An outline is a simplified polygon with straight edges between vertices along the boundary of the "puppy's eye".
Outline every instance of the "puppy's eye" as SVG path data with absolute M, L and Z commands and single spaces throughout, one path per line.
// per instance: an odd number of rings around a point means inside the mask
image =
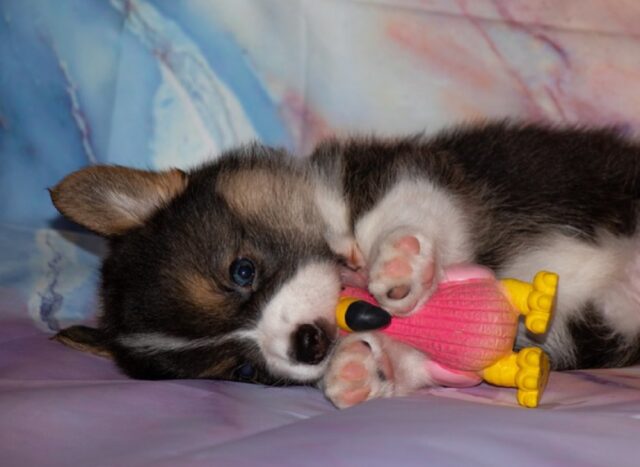
M 243 380 L 252 380 L 255 375 L 256 371 L 252 364 L 248 363 L 244 363 L 244 364 L 235 370 L 235 375 L 238 379 Z
M 243 287 L 247 287 L 252 285 L 255 277 L 255 267 L 252 261 L 246 258 L 239 258 L 232 262 L 230 269 L 230 276 L 232 281 L 237 285 Z

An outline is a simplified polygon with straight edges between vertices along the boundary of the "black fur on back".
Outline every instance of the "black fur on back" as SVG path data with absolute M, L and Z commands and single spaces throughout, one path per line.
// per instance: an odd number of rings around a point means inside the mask
M 621 137 L 615 129 L 556 128 L 537 125 L 504 122 L 492 124 L 464 126 L 442 132 L 432 138 L 419 135 L 397 139 L 359 138 L 329 141 L 319 146 L 312 156 L 313 163 L 334 173 L 339 172 L 354 223 L 373 207 L 396 180 L 415 174 L 426 175 L 450 191 L 465 197 L 478 215 L 485 218 L 484 226 L 479 231 L 478 261 L 494 268 L 499 268 L 507 251 L 527 237 L 554 229 L 584 239 L 593 240 L 597 229 L 605 229 L 615 234 L 628 236 L 635 233 L 637 225 L 637 201 L 640 194 L 640 147 Z

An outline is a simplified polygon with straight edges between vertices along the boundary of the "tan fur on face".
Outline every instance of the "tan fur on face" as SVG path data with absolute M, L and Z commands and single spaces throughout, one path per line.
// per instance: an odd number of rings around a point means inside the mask
M 313 207 L 311 185 L 303 174 L 295 173 L 275 173 L 267 169 L 260 169 L 252 168 L 222 175 L 218 180 L 217 190 L 225 199 L 235 212 L 248 219 L 259 218 L 270 223 L 273 228 L 285 228 L 289 225 L 303 225 L 314 226 L 318 222 L 316 213 L 312 211 Z
M 69 347 L 79 351 L 93 354 L 105 358 L 113 358 L 111 352 L 103 346 L 83 338 L 82 333 L 73 332 L 79 327 L 72 326 L 54 335 L 51 339 L 61 343 Z
M 196 272 L 187 272 L 177 276 L 179 282 L 182 286 L 188 300 L 194 305 L 202 309 L 213 312 L 224 309 L 224 294 L 219 291 L 211 280 Z
M 140 226 L 159 208 L 184 191 L 187 185 L 187 178 L 184 173 L 176 169 L 163 172 L 155 172 L 132 169 L 116 166 L 94 166 L 72 173 L 51 190 L 51 197 L 55 206 L 63 215 L 93 231 L 103 235 L 118 235 L 134 227 Z
M 198 376 L 200 378 L 218 378 L 230 372 L 237 363 L 235 359 L 229 357 L 222 360 L 216 362 L 215 364 L 201 372 Z

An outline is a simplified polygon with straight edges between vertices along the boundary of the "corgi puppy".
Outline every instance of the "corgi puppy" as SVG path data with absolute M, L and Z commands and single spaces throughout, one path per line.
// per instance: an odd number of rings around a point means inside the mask
M 124 372 L 136 378 L 213 378 L 275 384 L 319 384 L 338 407 L 346 407 L 371 398 L 406 394 L 421 387 L 441 383 L 429 370 L 428 356 L 376 332 L 364 333 L 337 340 L 334 310 L 342 283 L 367 286 L 385 308 L 399 316 L 410 314 L 430 296 L 448 265 L 472 261 L 492 268 L 498 276 L 528 279 L 543 268 L 560 274 L 556 314 L 549 333 L 538 339 L 521 330 L 515 347 L 538 345 L 548 352 L 554 369 L 624 366 L 640 360 L 640 239 L 638 231 L 638 203 L 640 196 L 640 146 L 611 129 L 559 128 L 533 124 L 501 122 L 460 126 L 429 137 L 336 139 L 321 143 L 307 158 L 296 158 L 280 150 L 254 144 L 227 152 L 211 162 L 189 171 L 151 172 L 112 166 L 92 166 L 73 173 L 51 190 L 52 201 L 64 216 L 107 238 L 110 247 L 101 269 L 101 313 L 98 327 L 73 326 L 61 331 L 55 338 L 73 347 L 112 357 Z

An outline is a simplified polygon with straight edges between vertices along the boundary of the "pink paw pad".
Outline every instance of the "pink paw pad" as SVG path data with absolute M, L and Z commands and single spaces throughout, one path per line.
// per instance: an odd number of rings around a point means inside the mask
M 366 369 L 362 364 L 354 362 L 350 362 L 345 365 L 340 371 L 339 376 L 344 379 L 350 381 L 362 381 L 367 377 L 367 373 Z
M 423 272 L 422 283 L 425 287 L 431 287 L 434 278 L 435 272 L 435 267 L 433 262 L 430 262 L 425 268 Z
M 410 235 L 408 236 L 402 237 L 395 242 L 394 246 L 405 253 L 413 255 L 420 253 L 420 244 L 418 240 L 415 236 Z
M 368 397 L 370 393 L 370 388 L 366 387 L 355 389 L 344 392 L 340 398 L 342 405 L 346 406 L 350 406 L 358 404 L 365 401 Z
M 388 261 L 383 265 L 384 272 L 387 276 L 395 278 L 409 276 L 413 271 L 411 266 L 408 260 L 404 258 L 395 258 Z
M 421 249 L 419 241 L 415 236 L 409 235 L 400 238 L 393 244 L 395 248 L 405 255 L 392 259 L 386 262 L 383 267 L 384 274 L 391 278 L 404 278 L 413 275 L 413 269 L 410 263 L 411 256 L 419 254 Z M 390 299 L 400 300 L 406 297 L 412 291 L 409 285 L 401 285 L 390 289 L 387 295 Z M 429 288 L 433 280 L 434 272 L 434 267 L 431 263 L 425 270 L 423 274 L 422 284 Z

